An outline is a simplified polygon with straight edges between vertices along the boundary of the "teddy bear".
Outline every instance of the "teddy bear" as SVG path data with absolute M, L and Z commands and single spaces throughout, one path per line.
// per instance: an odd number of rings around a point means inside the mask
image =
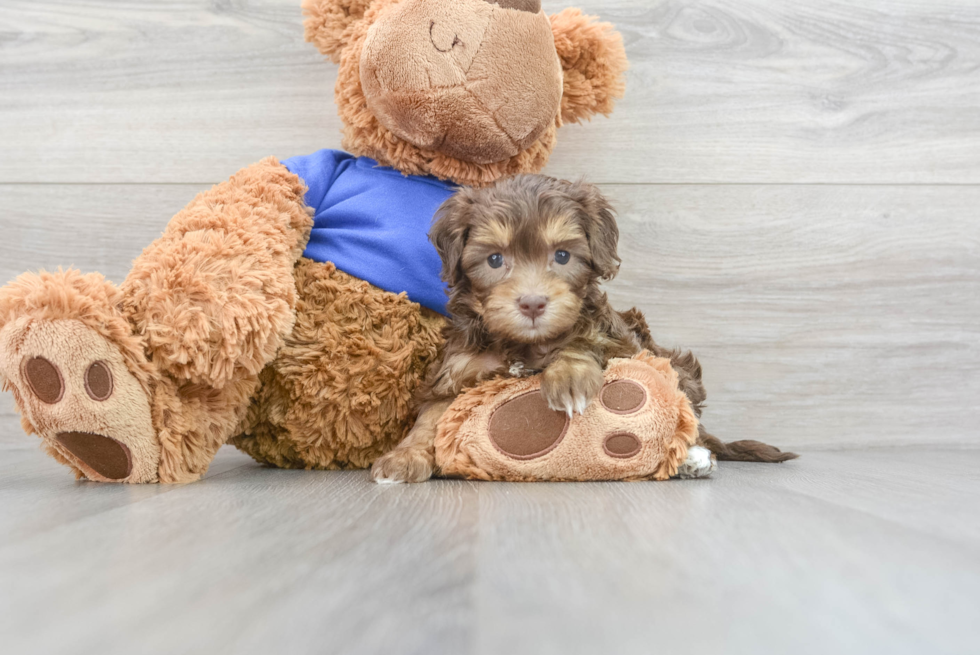
M 413 395 L 440 348 L 446 301 L 438 257 L 426 236 L 434 211 L 460 185 L 488 185 L 506 176 L 543 170 L 562 124 L 610 113 L 623 90 L 627 62 L 620 35 L 610 26 L 571 8 L 548 17 L 537 0 L 304 0 L 305 36 L 340 67 L 334 97 L 344 125 L 343 148 L 281 161 L 271 157 L 247 167 L 192 200 L 134 262 L 128 277 L 118 287 L 97 274 L 68 270 L 24 274 L 0 290 L 0 378 L 13 395 L 26 432 L 39 434 L 45 451 L 80 477 L 102 482 L 181 483 L 200 479 L 221 446 L 230 443 L 259 461 L 281 468 L 326 469 L 365 468 L 402 439 L 413 419 Z

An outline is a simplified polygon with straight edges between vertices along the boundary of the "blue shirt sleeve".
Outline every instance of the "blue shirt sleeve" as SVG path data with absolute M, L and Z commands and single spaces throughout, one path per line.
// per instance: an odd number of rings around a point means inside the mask
M 343 163 L 355 159 L 351 154 L 337 150 L 324 149 L 310 155 L 294 157 L 281 162 L 289 171 L 295 174 L 303 180 L 308 188 L 305 198 L 306 204 L 316 210 L 320 208 L 338 173 Z

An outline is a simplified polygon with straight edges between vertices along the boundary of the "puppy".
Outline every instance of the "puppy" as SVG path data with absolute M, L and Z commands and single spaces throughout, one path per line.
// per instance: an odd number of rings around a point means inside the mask
M 658 356 L 669 358 L 679 375 L 681 385 L 699 418 L 705 397 L 700 365 L 692 353 L 661 348 L 653 341 L 643 315 L 635 309 L 620 313 L 612 309 L 599 284 L 616 276 L 621 262 L 617 252 L 619 233 L 611 206 L 594 185 L 564 181 L 540 175 L 521 175 L 483 189 L 463 189 L 446 201 L 436 214 L 430 236 L 443 261 L 442 276 L 449 287 L 449 320 L 444 350 L 422 390 L 420 411 L 416 424 L 401 444 L 375 462 L 371 473 L 378 482 L 420 482 L 434 474 L 434 440 L 437 421 L 456 396 L 487 378 L 541 373 L 543 395 L 552 409 L 569 414 L 583 413 L 602 388 L 604 367 L 611 358 L 633 356 L 645 349 Z M 715 467 L 708 449 L 720 459 L 778 462 L 797 456 L 751 440 L 724 444 L 700 428 L 699 441 L 679 473 L 691 478 L 709 473 Z

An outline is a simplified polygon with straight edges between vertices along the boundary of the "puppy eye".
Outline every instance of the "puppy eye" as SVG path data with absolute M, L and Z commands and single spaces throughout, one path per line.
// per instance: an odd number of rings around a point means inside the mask
M 496 253 L 489 256 L 487 261 L 490 267 L 495 269 L 499 268 L 503 265 L 504 261 L 503 255 L 499 253 Z
M 570 260 L 570 253 L 566 251 L 562 250 L 558 250 L 555 254 L 555 260 L 559 265 L 563 265 L 567 264 Z

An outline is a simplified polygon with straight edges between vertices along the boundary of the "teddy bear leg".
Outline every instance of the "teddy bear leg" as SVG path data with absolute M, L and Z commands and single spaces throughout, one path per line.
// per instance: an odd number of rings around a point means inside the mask
M 271 157 L 238 172 L 228 180 L 201 194 L 173 218 L 162 236 L 141 254 L 123 285 L 123 308 L 138 334 L 144 335 L 147 353 L 160 374 L 151 409 L 161 444 L 160 479 L 185 482 L 202 476 L 221 445 L 236 434 L 259 384 L 259 374 L 272 361 L 294 326 L 296 301 L 295 268 L 308 239 L 313 222 L 304 201 L 305 187 L 302 181 Z
M 679 387 L 678 373 L 667 359 L 644 353 L 630 359 L 612 359 L 606 368 L 603 385 L 595 401 L 581 414 L 572 415 L 551 409 L 542 392 L 542 376 L 488 380 L 460 395 L 440 418 L 435 445 L 436 462 L 442 475 L 471 479 L 525 481 L 546 480 L 664 480 L 674 477 L 705 477 L 715 469 L 711 451 L 696 444 L 699 425 L 689 399 Z
M 296 298 L 294 268 L 308 240 L 313 221 L 304 202 L 305 187 L 300 179 L 270 157 L 239 171 L 230 179 L 201 194 L 173 218 L 161 237 L 143 251 L 121 287 L 125 298 L 124 309 L 139 334 L 145 335 L 148 353 L 156 365 L 177 380 L 220 389 L 243 373 L 257 375 L 275 354 L 292 328 Z
M 261 386 L 249 408 L 241 433 L 230 442 L 257 460 L 283 468 L 328 469 L 368 468 L 379 456 L 395 447 L 406 435 L 416 408 L 413 397 L 440 349 L 445 318 L 399 295 L 387 292 L 336 269 L 333 264 L 301 259 L 294 272 L 298 296 L 295 327 L 273 362 L 261 374 Z
M 157 481 L 161 447 L 152 422 L 150 391 L 152 370 L 145 357 L 142 342 L 132 334 L 131 326 L 118 309 L 123 297 L 118 289 L 98 274 L 81 275 L 77 270 L 56 273 L 24 274 L 0 290 L 0 377 L 12 392 L 26 432 L 39 434 L 46 452 L 81 476 L 94 481 L 143 483 Z
M 236 432 L 258 383 L 258 373 L 270 362 L 293 325 L 296 294 L 293 273 L 313 223 L 303 200 L 304 184 L 274 160 L 269 159 L 244 169 L 227 181 L 198 196 L 172 220 L 164 234 L 140 255 L 125 283 L 118 289 L 96 274 L 84 276 L 75 271 L 23 276 L 0 291 L 0 373 L 13 392 L 28 432 L 40 433 L 50 454 L 82 475 L 97 481 L 186 482 L 201 477 L 219 447 Z

